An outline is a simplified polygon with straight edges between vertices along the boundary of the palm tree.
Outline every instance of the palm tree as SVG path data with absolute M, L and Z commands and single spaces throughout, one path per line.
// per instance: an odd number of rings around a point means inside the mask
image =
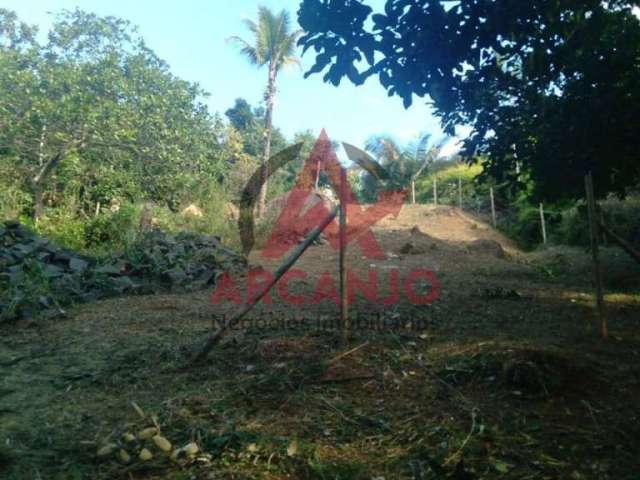
M 418 140 L 416 144 L 403 148 L 389 136 L 381 135 L 372 137 L 365 143 L 365 150 L 376 156 L 389 173 L 391 180 L 390 187 L 399 189 L 403 188 L 410 182 L 411 188 L 412 203 L 415 204 L 415 181 L 438 157 L 445 140 L 441 140 L 429 148 L 431 134 L 424 134 Z
M 294 55 L 298 38 L 302 34 L 300 30 L 292 31 L 290 19 L 288 12 L 283 10 L 276 14 L 264 6 L 259 6 L 257 21 L 247 19 L 243 21 L 254 37 L 249 41 L 237 36 L 232 36 L 229 40 L 237 44 L 240 48 L 240 52 L 253 64 L 259 67 L 268 66 L 268 81 L 264 97 L 266 106 L 263 143 L 262 161 L 263 169 L 263 184 L 260 192 L 258 213 L 261 218 L 264 214 L 267 189 L 267 162 L 270 156 L 273 119 L 273 111 L 276 92 L 276 83 L 277 75 L 283 67 L 293 64 L 299 64 L 299 59 Z

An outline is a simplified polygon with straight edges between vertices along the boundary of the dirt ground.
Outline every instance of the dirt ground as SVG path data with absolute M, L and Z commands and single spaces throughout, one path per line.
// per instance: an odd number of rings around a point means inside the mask
M 387 259 L 367 259 L 355 244 L 349 245 L 348 266 L 364 281 L 370 269 L 377 272 L 380 296 L 392 293 L 391 272 L 398 271 L 401 280 L 417 268 L 433 271 L 440 285 L 439 297 L 429 305 L 413 305 L 403 297 L 390 305 L 374 305 L 360 297 L 349 307 L 354 326 L 349 342 L 344 343 L 335 329 L 338 307 L 329 299 L 317 305 L 291 305 L 274 296 L 272 305 L 260 304 L 203 364 L 186 370 L 182 368 L 217 323 L 237 307 L 231 303 L 210 305 L 211 290 L 193 294 L 119 298 L 73 307 L 66 319 L 0 330 L 0 477 L 12 479 L 306 479 L 640 479 L 640 295 L 638 267 L 613 248 L 603 250 L 607 276 L 607 314 L 611 335 L 605 340 L 596 335 L 588 252 L 555 247 L 525 254 L 484 223 L 450 207 L 406 206 L 397 219 L 385 219 L 373 229 Z M 328 244 L 311 247 L 296 266 L 308 276 L 292 283 L 291 293 L 311 297 L 325 271 L 336 277 L 337 252 Z M 142 432 L 149 428 L 172 444 L 173 457 Z M 262 259 L 256 251 L 250 262 L 271 271 L 278 261 Z M 179 450 L 191 442 L 197 445 L 198 453 Z M 138 458 L 143 447 L 153 455 L 148 461 Z M 415 289 L 428 293 L 426 285 Z

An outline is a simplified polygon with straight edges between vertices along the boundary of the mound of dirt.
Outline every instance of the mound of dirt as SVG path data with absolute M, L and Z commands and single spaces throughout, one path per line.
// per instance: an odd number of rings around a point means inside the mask
M 501 244 L 494 240 L 488 239 L 477 239 L 467 244 L 467 248 L 469 252 L 475 253 L 494 256 L 494 257 L 502 259 L 506 257 L 505 252 Z
M 561 395 L 573 392 L 580 392 L 580 385 L 585 376 L 586 367 L 579 365 L 570 358 L 555 352 L 543 350 L 515 349 L 504 352 L 483 352 L 470 355 L 462 355 L 450 359 L 445 369 L 440 372 L 441 376 L 453 384 L 460 385 L 471 383 L 484 383 L 494 388 L 499 385 L 511 394 L 525 398 L 532 399 Z
M 399 250 L 399 254 L 410 255 L 418 255 L 427 253 L 428 251 L 437 249 L 437 241 L 427 234 L 423 233 L 416 224 L 411 230 L 411 240 L 403 245 Z
M 192 217 L 201 218 L 203 217 L 203 213 L 201 209 L 195 204 L 191 204 L 182 210 L 181 214 L 186 217 Z
M 561 394 L 579 383 L 580 379 L 583 375 L 583 368 L 574 364 L 566 357 L 550 352 L 544 351 L 524 350 L 516 353 L 502 364 L 502 380 L 507 387 L 528 396 L 548 396 L 554 394 Z
M 285 245 L 293 245 L 302 242 L 312 228 L 298 223 L 292 223 L 284 228 L 272 233 L 277 235 L 276 241 Z M 336 204 L 334 200 L 319 190 L 313 190 L 305 199 L 300 214 L 302 218 L 312 208 L 321 203 L 325 206 L 326 210 L 330 211 L 334 208 Z M 273 200 L 268 204 L 266 218 L 263 220 L 268 223 L 275 224 L 285 208 L 292 208 L 290 203 L 292 192 L 290 192 Z M 325 237 L 322 235 L 316 243 L 321 244 L 326 243 Z M 296 205 L 295 208 L 300 208 Z
M 425 216 L 451 216 L 456 215 L 452 207 L 444 205 L 437 205 L 431 207 L 425 214 Z

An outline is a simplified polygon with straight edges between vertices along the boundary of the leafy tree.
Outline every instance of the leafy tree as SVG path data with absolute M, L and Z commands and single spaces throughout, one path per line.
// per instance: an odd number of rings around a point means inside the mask
M 237 98 L 233 107 L 228 109 L 225 114 L 234 128 L 240 131 L 247 131 L 254 127 L 255 121 L 255 115 L 249 103 L 244 98 Z
M 306 50 L 312 48 L 316 53 L 316 63 L 306 75 L 325 71 L 324 80 L 338 85 L 344 76 L 357 85 L 374 74 L 389 94 L 401 96 L 407 108 L 415 95 L 429 98 L 447 134 L 453 135 L 456 124 L 473 125 L 474 131 L 463 143 L 463 155 L 470 160 L 481 154 L 486 156 L 485 174 L 516 187 L 525 187 L 520 181 L 523 172 L 528 172 L 533 196 L 558 198 L 583 196 L 583 173 L 593 171 L 600 195 L 612 190 L 622 193 L 639 180 L 638 155 L 640 139 L 635 130 L 640 117 L 640 23 L 630 10 L 640 2 L 623 0 L 604 2 L 597 0 L 548 0 L 535 2 L 480 0 L 455 2 L 432 0 L 387 0 L 383 11 L 373 14 L 372 8 L 357 0 L 304 0 L 299 12 L 299 21 L 306 34 L 299 40 Z
M 117 192 L 143 196 L 175 206 L 180 192 L 196 176 L 217 176 L 221 162 L 211 131 L 212 119 L 200 99 L 205 95 L 199 87 L 174 77 L 166 64 L 149 49 L 128 22 L 112 17 L 102 17 L 76 10 L 58 15 L 45 45 L 38 45 L 33 38 L 33 28 L 19 25 L 13 12 L 0 11 L 0 122 L 0 155 L 13 158 L 15 173 L 33 193 L 35 219 L 42 217 L 46 193 L 53 194 L 60 182 L 67 184 L 72 180 L 79 182 L 78 191 L 92 201 L 106 201 Z
M 225 113 L 231 124 L 241 135 L 245 153 L 256 157 L 260 156 L 264 145 L 265 129 L 265 110 L 262 108 L 253 108 L 245 99 L 238 98 L 232 108 L 228 109 Z M 287 142 L 280 130 L 272 126 L 271 134 L 270 149 L 272 151 L 278 152 L 287 146 Z
M 296 44 L 301 32 L 292 30 L 289 15 L 285 10 L 275 13 L 265 7 L 259 7 L 257 22 L 247 19 L 245 23 L 253 37 L 251 42 L 235 36 L 230 39 L 239 45 L 241 53 L 246 56 L 251 63 L 259 67 L 268 66 L 268 82 L 264 97 L 266 108 L 264 123 L 265 127 L 262 153 L 263 169 L 266 169 L 266 163 L 270 156 L 271 148 L 272 125 L 273 111 L 276 92 L 276 82 L 277 76 L 281 69 L 288 65 L 298 63 L 298 59 L 294 56 Z M 260 192 L 259 205 L 259 215 L 264 216 L 267 187 L 267 172 L 263 171 L 263 184 Z

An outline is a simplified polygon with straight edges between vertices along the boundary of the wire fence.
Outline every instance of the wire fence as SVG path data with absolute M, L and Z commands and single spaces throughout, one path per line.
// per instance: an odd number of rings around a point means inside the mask
M 553 217 L 556 222 L 565 212 L 547 209 L 543 204 L 539 204 L 536 212 L 530 210 L 523 221 L 523 213 L 515 203 L 509 203 L 496 186 L 480 185 L 472 180 L 461 178 L 453 179 L 449 177 L 442 182 L 435 176 L 429 181 L 429 185 L 422 183 L 421 195 L 417 196 L 417 203 L 454 206 L 499 229 L 510 230 L 517 224 L 524 222 L 529 224 L 524 227 L 529 230 L 528 237 L 535 237 L 536 243 L 545 244 L 549 242 L 548 227 L 549 218 Z

